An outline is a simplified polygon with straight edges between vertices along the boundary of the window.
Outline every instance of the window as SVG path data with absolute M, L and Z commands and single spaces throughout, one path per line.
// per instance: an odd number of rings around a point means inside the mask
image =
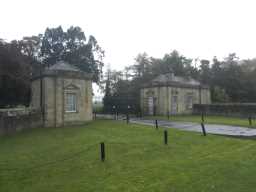
M 192 109 L 193 107 L 193 96 L 191 95 L 187 95 L 186 98 L 186 109 Z
M 74 93 L 66 93 L 66 104 L 65 108 L 66 112 L 76 112 L 77 110 L 77 101 L 76 94 Z

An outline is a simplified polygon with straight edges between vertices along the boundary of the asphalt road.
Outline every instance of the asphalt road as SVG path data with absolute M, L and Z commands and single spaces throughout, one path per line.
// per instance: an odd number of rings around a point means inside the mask
M 205 128 L 207 133 L 223 135 L 234 136 L 242 136 L 249 137 L 256 136 L 256 129 L 228 125 L 210 124 L 205 124 Z M 174 128 L 186 131 L 202 132 L 202 129 L 201 124 L 197 123 L 187 122 L 179 122 L 175 121 L 175 122 L 172 121 L 158 120 L 158 126 L 161 127 L 170 128 Z M 155 120 L 149 120 L 136 118 L 132 118 L 129 122 L 134 123 L 146 125 L 155 126 Z

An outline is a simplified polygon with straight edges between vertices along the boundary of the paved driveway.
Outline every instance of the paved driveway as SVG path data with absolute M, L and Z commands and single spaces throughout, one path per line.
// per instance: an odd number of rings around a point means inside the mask
M 243 127 L 235 126 L 224 125 L 210 124 L 205 124 L 205 128 L 207 133 L 208 133 L 233 136 L 245 136 L 247 137 L 252 136 L 256 136 L 256 129 L 247 128 Z M 172 121 L 158 120 L 158 124 L 160 127 L 171 128 L 176 128 L 182 130 L 189 131 L 202 132 L 202 129 L 200 123 L 182 122 Z M 148 120 L 136 118 L 132 118 L 129 122 L 133 123 L 148 125 L 155 126 L 155 120 Z

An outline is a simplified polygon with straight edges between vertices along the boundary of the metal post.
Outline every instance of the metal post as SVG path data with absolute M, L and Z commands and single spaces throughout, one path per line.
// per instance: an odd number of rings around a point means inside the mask
M 170 118 L 170 114 L 168 110 L 167 115 L 169 121 Z
M 155 128 L 158 129 L 158 120 L 155 120 Z
M 129 116 L 130 106 L 128 104 L 127 109 L 127 116 L 126 121 L 127 119 L 127 125 L 129 122 Z
M 204 113 L 202 111 L 201 118 L 202 123 L 204 123 Z
M 202 90 L 201 85 L 199 85 L 199 104 L 201 105 L 202 103 L 202 97 L 201 93 L 202 91 L 201 92 L 201 88 Z M 201 106 L 201 107 L 202 107 L 203 106 Z
M 201 123 L 202 131 L 204 136 L 206 136 L 206 132 L 205 128 L 204 123 Z
M 250 116 L 248 117 L 249 125 L 252 126 L 252 117 Z
M 126 121 L 128 125 L 129 123 L 129 114 L 127 112 Z
M 104 142 L 102 142 L 100 143 L 101 153 L 101 161 L 104 162 L 105 160 L 105 146 Z
M 116 106 L 115 105 L 111 108 L 113 108 L 113 112 L 114 120 L 118 120 L 116 118 Z
M 164 144 L 167 145 L 168 143 L 168 133 L 166 129 L 164 132 Z

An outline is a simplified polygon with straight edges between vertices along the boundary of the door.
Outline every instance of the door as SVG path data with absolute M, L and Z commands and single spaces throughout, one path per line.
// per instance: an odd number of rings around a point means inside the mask
M 171 99 L 171 113 L 173 114 L 177 114 L 178 112 L 178 96 L 172 96 Z
M 149 115 L 153 115 L 154 113 L 154 98 L 152 97 L 148 97 L 148 113 Z

